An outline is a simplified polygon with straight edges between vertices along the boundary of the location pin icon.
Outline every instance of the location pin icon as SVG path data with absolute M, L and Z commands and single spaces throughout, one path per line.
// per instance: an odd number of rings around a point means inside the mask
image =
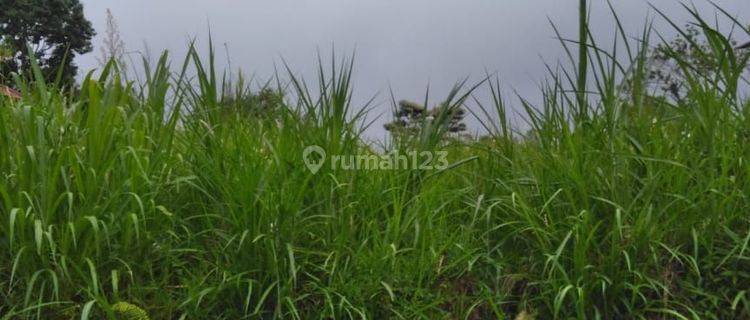
M 326 159 L 326 154 L 325 150 L 321 147 L 316 145 L 312 145 L 305 148 L 303 152 L 303 159 L 306 166 L 314 175 L 320 170 L 324 163 Z

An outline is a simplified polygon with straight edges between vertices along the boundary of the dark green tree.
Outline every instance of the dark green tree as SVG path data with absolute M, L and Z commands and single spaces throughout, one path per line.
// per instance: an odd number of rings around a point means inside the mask
M 95 34 L 90 22 L 84 17 L 82 4 L 77 0 L 0 0 L 0 42 L 10 49 L 11 55 L 0 61 L 0 83 L 12 83 L 11 73 L 27 74 L 30 70 L 31 62 L 28 47 L 35 57 L 48 80 L 54 79 L 58 72 L 62 71 L 62 81 L 64 85 L 72 85 L 77 71 L 77 67 L 72 59 L 77 55 L 92 51 L 91 39 Z
M 394 115 L 394 119 L 392 122 L 385 124 L 385 129 L 396 136 L 410 135 L 414 135 L 419 133 L 425 124 L 434 124 L 438 116 L 446 107 L 444 103 L 440 104 L 429 110 L 423 106 L 410 101 L 403 100 L 398 103 L 398 110 Z M 459 133 L 466 130 L 466 125 L 462 122 L 466 111 L 461 107 L 448 110 L 447 125 L 447 131 L 450 133 Z
M 684 72 L 685 66 L 689 66 L 694 73 L 702 75 L 707 79 L 715 79 L 722 68 L 722 61 L 716 60 L 723 55 L 717 55 L 714 50 L 719 50 L 715 45 L 713 46 L 699 27 L 691 24 L 687 25 L 680 36 L 668 42 L 662 42 L 652 49 L 647 60 L 649 88 L 654 90 L 656 95 L 675 101 L 681 101 L 687 93 L 688 87 L 686 76 Z M 729 46 L 725 50 L 733 50 L 738 61 L 745 61 L 750 55 L 750 43 L 738 46 L 735 40 L 729 39 Z

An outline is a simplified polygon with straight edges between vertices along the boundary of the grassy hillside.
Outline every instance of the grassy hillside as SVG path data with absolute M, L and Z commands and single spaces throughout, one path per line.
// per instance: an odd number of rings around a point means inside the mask
M 310 88 L 294 78 L 289 92 L 235 90 L 230 100 L 225 93 L 228 85 L 214 69 L 212 56 L 202 61 L 194 50 L 171 68 L 167 55 L 146 70 L 142 85 L 122 81 L 112 64 L 97 77 L 87 76 L 77 93 L 60 92 L 42 81 L 19 82 L 24 97 L 18 101 L 0 98 L 0 313 L 3 319 L 143 319 L 227 319 L 262 318 L 587 319 L 640 318 L 651 319 L 737 319 L 750 317 L 750 198 L 750 107 L 738 92 L 748 59 L 738 57 L 730 42 L 696 15 L 696 23 L 708 42 L 704 55 L 714 60 L 710 75 L 673 55 L 685 77 L 686 97 L 678 101 L 656 97 L 647 79 L 647 44 L 622 36 L 617 45 L 605 50 L 585 31 L 587 62 L 550 74 L 541 106 L 524 105 L 533 130 L 524 135 L 512 131 L 496 81 L 482 82 L 477 90 L 492 89 L 494 99 L 473 110 L 481 119 L 494 135 L 471 141 L 448 138 L 444 116 L 413 137 L 389 144 L 394 151 L 448 151 L 451 164 L 446 170 L 342 170 L 325 166 L 315 175 L 303 166 L 303 148 L 318 144 L 330 154 L 353 155 L 374 152 L 361 140 L 361 108 L 350 104 L 350 63 L 337 63 L 320 69 L 320 87 Z M 460 106 L 473 88 L 463 86 L 446 96 L 449 105 Z

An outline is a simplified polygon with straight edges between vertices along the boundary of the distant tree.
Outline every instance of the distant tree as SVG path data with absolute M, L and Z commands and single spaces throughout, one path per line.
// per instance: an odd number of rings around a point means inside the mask
M 657 96 L 661 96 L 674 101 L 679 101 L 683 99 L 688 90 L 684 71 L 675 57 L 679 57 L 687 65 L 694 69 L 697 74 L 701 74 L 710 79 L 716 76 L 720 63 L 717 59 L 717 55 L 712 53 L 712 47 L 702 35 L 702 31 L 694 25 L 687 25 L 682 36 L 668 42 L 661 43 L 652 49 L 648 57 L 647 74 L 650 87 L 656 90 Z M 740 61 L 750 55 L 750 51 L 744 45 L 736 48 L 735 53 Z M 730 46 L 737 47 L 737 41 L 730 40 Z
M 440 104 L 432 109 L 428 110 L 423 106 L 413 102 L 403 100 L 398 103 L 399 107 L 395 115 L 393 121 L 385 125 L 386 130 L 395 135 L 413 135 L 418 134 L 421 130 L 423 125 L 429 123 L 435 123 L 436 117 L 446 107 L 445 104 Z M 460 107 L 450 111 L 447 125 L 448 127 L 448 132 L 455 133 L 459 133 L 465 131 L 467 127 L 463 122 L 465 114 L 465 110 Z
M 241 86 L 231 91 L 228 91 L 223 94 L 221 105 L 228 111 L 234 113 L 234 112 L 254 118 L 263 119 L 278 119 L 281 115 L 281 113 L 286 106 L 284 101 L 285 97 L 283 92 L 266 87 L 261 89 L 256 92 L 252 92 L 246 88 Z
M 125 56 L 126 52 L 125 48 L 125 44 L 121 37 L 118 24 L 110 9 L 106 9 L 106 27 L 104 35 L 103 44 L 100 48 L 100 55 L 97 59 L 100 65 L 103 66 L 107 64 L 110 60 L 114 60 L 120 68 L 121 72 L 126 71 L 126 65 Z
M 91 40 L 95 33 L 90 23 L 83 15 L 83 7 L 78 0 L 0 0 L 0 42 L 5 43 L 12 55 L 0 61 L 0 82 L 11 83 L 10 74 L 14 72 L 19 73 L 27 73 L 31 65 L 27 47 L 30 46 L 42 70 L 49 79 L 53 79 L 61 69 L 64 84 L 72 84 L 78 68 L 73 61 L 75 55 L 92 51 Z

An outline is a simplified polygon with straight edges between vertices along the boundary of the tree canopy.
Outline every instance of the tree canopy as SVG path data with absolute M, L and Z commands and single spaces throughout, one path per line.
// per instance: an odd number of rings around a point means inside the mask
M 444 103 L 439 104 L 430 110 L 421 105 L 410 101 L 403 100 L 398 103 L 398 110 L 394 115 L 394 119 L 392 122 L 385 124 L 385 129 L 391 133 L 398 136 L 418 134 L 424 125 L 428 123 L 435 123 L 438 115 L 444 111 L 448 111 L 447 124 L 447 131 L 451 133 L 459 133 L 466 130 L 466 125 L 462 122 L 465 115 L 464 109 L 460 107 L 452 109 Z
M 653 48 L 647 58 L 647 74 L 650 88 L 654 90 L 655 96 L 677 101 L 684 99 L 689 90 L 684 68 L 688 68 L 703 76 L 707 79 L 718 79 L 717 75 L 729 61 L 722 60 L 722 56 L 715 54 L 715 52 L 732 51 L 732 55 L 738 61 L 745 61 L 750 58 L 750 43 L 738 46 L 736 41 L 730 38 L 728 43 L 723 44 L 716 39 L 710 39 L 705 36 L 706 32 L 697 26 L 688 24 L 678 38 L 668 41 L 664 41 Z
M 82 4 L 77 0 L 0 0 L 0 39 L 5 52 L 0 60 L 0 82 L 9 83 L 13 82 L 9 74 L 14 72 L 25 73 L 30 69 L 31 63 L 27 46 L 31 49 L 47 79 L 54 79 L 60 70 L 62 73 L 63 84 L 72 84 L 78 68 L 73 61 L 74 56 L 92 51 L 91 38 L 96 34 L 90 23 L 84 16 Z

